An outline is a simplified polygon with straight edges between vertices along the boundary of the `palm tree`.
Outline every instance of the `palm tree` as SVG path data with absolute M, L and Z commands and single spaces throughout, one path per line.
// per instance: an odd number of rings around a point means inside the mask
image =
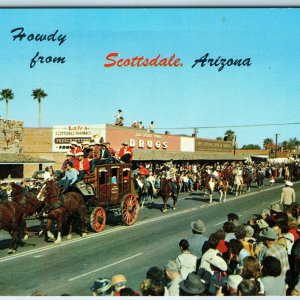
M 12 100 L 14 98 L 14 94 L 11 89 L 7 88 L 8 89 L 3 89 L 0 94 L 1 96 L 0 100 L 2 101 L 5 100 L 6 102 L 6 110 L 5 119 L 9 118 L 8 117 L 8 108 L 9 100 Z
M 38 100 L 38 127 L 40 127 L 41 123 L 40 125 L 41 108 L 41 100 L 47 96 L 47 94 L 40 88 L 36 89 L 35 88 L 32 92 L 32 95 L 31 95 L 33 98 Z
M 265 138 L 267 139 L 264 139 L 263 144 L 264 149 L 267 149 L 268 148 L 268 144 L 269 145 L 275 144 L 274 143 L 273 139 L 269 138 Z
M 231 130 L 227 130 L 225 133 L 224 141 L 225 140 L 230 141 L 234 141 L 235 139 L 235 132 Z

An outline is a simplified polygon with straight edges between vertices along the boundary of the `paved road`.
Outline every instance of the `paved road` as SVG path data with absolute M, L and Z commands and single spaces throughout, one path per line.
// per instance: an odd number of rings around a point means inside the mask
M 188 237 L 191 233 L 190 223 L 200 217 L 207 226 L 207 236 L 221 226 L 226 219 L 226 213 L 233 212 L 239 214 L 242 223 L 253 217 L 255 213 L 260 213 L 262 209 L 279 200 L 282 184 L 277 184 L 271 188 L 266 187 L 258 193 L 255 187 L 252 193 L 237 197 L 230 197 L 226 203 L 217 203 L 218 194 L 213 197 L 217 200 L 212 204 L 207 204 L 208 199 L 195 193 L 190 197 L 179 200 L 178 209 L 169 211 L 165 214 L 160 213 L 158 201 L 155 209 L 144 208 L 140 213 L 138 222 L 133 226 L 129 227 L 117 225 L 107 226 L 103 233 L 97 234 L 90 234 L 84 239 L 75 236 L 72 241 L 63 240 L 62 245 L 45 244 L 42 238 L 32 237 L 30 241 L 34 246 L 27 244 L 14 255 L 8 256 L 5 249 L 0 251 L 0 291 L 3 296 L 31 295 L 32 291 L 39 290 L 49 295 L 55 296 L 64 293 L 80 296 L 90 294 L 89 288 L 96 277 L 110 277 L 116 273 L 125 273 L 132 288 L 139 290 L 139 284 L 145 277 L 146 272 L 152 265 L 163 266 L 168 259 L 175 259 L 179 252 L 178 244 L 180 239 Z M 300 184 L 295 184 L 296 193 L 300 195 Z

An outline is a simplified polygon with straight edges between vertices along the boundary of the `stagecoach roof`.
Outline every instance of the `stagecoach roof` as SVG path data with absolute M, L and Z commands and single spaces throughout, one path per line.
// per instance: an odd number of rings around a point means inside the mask
M 53 163 L 56 161 L 47 159 L 36 157 L 35 157 L 23 154 L 9 153 L 1 153 L 0 156 L 0 165 L 13 164 L 34 164 L 49 163 Z
M 230 154 L 216 153 L 212 153 L 190 152 L 179 152 L 171 151 L 139 150 L 135 150 L 133 158 L 134 161 L 167 161 L 172 159 L 176 161 L 194 161 L 199 160 L 208 161 L 243 161 L 247 159 L 243 156 Z

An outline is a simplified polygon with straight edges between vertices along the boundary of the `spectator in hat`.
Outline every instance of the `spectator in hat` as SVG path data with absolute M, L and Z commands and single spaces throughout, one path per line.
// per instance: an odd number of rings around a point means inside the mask
M 285 186 L 286 187 L 282 188 L 280 204 L 284 205 L 283 206 L 284 210 L 288 209 L 291 205 L 291 204 L 296 202 L 296 196 L 294 188 L 292 187 L 293 185 L 293 183 L 289 181 L 287 181 L 285 182 Z
M 221 254 L 217 248 L 219 243 L 220 239 L 219 235 L 216 233 L 212 233 L 214 234 L 211 234 L 208 242 L 209 246 L 209 249 L 203 253 L 201 260 L 200 268 L 202 268 L 206 270 L 212 274 L 214 273 L 210 265 L 210 259 L 216 255 L 219 254 Z
M 167 264 L 165 266 L 165 274 L 167 278 L 170 282 L 169 281 L 168 288 L 169 296 L 179 296 L 179 284 L 183 279 L 180 273 L 179 274 L 179 269 L 176 262 L 172 260 L 169 260 Z
M 229 296 L 237 296 L 237 293 L 238 285 L 242 282 L 243 278 L 239 275 L 235 274 L 233 275 L 229 275 L 228 278 L 227 285 L 227 289 Z
M 225 261 L 220 255 L 217 254 L 215 255 L 209 259 L 210 267 L 213 273 L 210 282 L 208 290 L 209 295 L 216 295 L 217 291 L 219 287 L 225 288 L 227 284 L 227 275 L 226 270 L 227 272 L 228 267 Z
M 208 249 L 208 238 L 202 234 L 206 232 L 206 228 L 204 223 L 202 220 L 198 219 L 198 220 L 191 223 L 192 232 L 192 236 L 186 239 L 189 245 L 189 250 L 192 254 L 196 256 L 198 261 L 197 264 L 197 270 L 200 264 L 200 260 L 204 251 Z
M 113 289 L 111 283 L 111 282 L 109 279 L 99 278 L 98 279 L 94 281 L 92 288 L 91 286 L 92 295 L 95 296 L 112 296 L 113 294 Z
M 260 234 L 261 239 L 262 239 L 264 244 L 267 248 L 267 250 L 263 258 L 267 256 L 272 256 L 278 258 L 281 264 L 282 273 L 285 277 L 286 272 L 290 269 L 288 258 L 287 251 L 281 244 L 275 243 L 278 238 L 273 228 L 268 227 L 264 229 L 263 229 L 261 233 Z
M 179 283 L 180 292 L 179 293 L 180 296 L 192 296 L 203 295 L 203 294 L 205 291 L 205 286 L 200 277 L 198 274 L 193 272 L 188 275 L 187 278 Z
M 262 276 L 261 280 L 264 286 L 265 295 L 268 296 L 284 296 L 286 293 L 286 287 L 285 278 L 282 274 L 280 261 L 275 257 L 271 256 L 268 256 L 263 259 L 262 264 Z
M 63 187 L 63 192 L 66 192 L 70 185 L 74 184 L 77 180 L 77 176 L 78 172 L 74 167 L 73 169 L 73 163 L 71 162 L 67 162 L 66 167 L 66 169 L 64 177 L 58 181 L 57 185 L 61 188 Z
M 74 162 L 74 168 L 79 172 L 77 180 L 79 181 L 83 179 L 84 175 L 85 174 L 89 174 L 90 172 L 90 163 L 88 159 L 86 158 L 84 158 L 84 153 L 82 152 L 80 152 L 76 154 L 76 159 Z
M 197 257 L 189 252 L 189 244 L 187 240 L 183 239 L 182 239 L 179 244 L 180 249 L 182 253 L 176 258 L 176 262 L 178 266 L 181 275 L 183 279 L 186 279 L 189 273 L 194 272 L 196 271 Z
M 127 142 L 124 142 L 120 145 L 124 146 L 120 149 L 118 156 L 119 156 L 121 161 L 125 163 L 130 163 L 132 160 L 133 156 L 133 152 L 131 147 L 129 147 Z
M 114 296 L 120 296 L 120 291 L 125 288 L 127 287 L 127 279 L 124 274 L 117 274 L 113 276 L 111 280 L 111 284 L 114 290 Z

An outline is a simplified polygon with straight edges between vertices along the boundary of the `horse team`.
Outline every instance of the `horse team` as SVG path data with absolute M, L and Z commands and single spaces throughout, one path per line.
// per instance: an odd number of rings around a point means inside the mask
M 11 201 L 0 201 L 0 228 L 8 231 L 12 238 L 9 247 L 8 253 L 14 253 L 19 245 L 22 244 L 21 238 L 28 239 L 28 231 L 26 227 L 25 219 L 32 216 L 47 217 L 46 232 L 46 237 L 54 241 L 58 245 L 61 241 L 63 227 L 68 220 L 69 228 L 67 239 L 71 239 L 72 235 L 72 225 L 75 218 L 80 217 L 81 221 L 81 233 L 82 237 L 86 237 L 87 211 L 86 204 L 82 195 L 78 192 L 71 190 L 62 196 L 55 180 L 44 181 L 46 182 L 39 191 L 29 191 L 25 189 L 20 185 L 13 183 L 10 184 L 11 193 L 10 194 Z M 203 190 L 205 194 L 209 196 L 209 203 L 212 203 L 214 190 L 220 192 L 219 201 L 225 203 L 228 191 L 233 192 L 237 196 L 244 192 L 249 192 L 252 180 L 256 180 L 259 190 L 261 187 L 266 173 L 257 168 L 255 175 L 245 166 L 238 166 L 235 168 L 227 168 L 220 170 L 211 170 L 211 168 L 205 167 L 201 168 L 199 175 L 199 184 L 196 185 L 196 190 Z M 167 211 L 167 202 L 169 197 L 173 198 L 173 209 L 176 208 L 180 188 L 176 176 L 175 180 L 168 178 L 163 175 L 158 175 L 159 186 L 156 186 L 163 201 L 162 213 Z M 286 180 L 291 178 L 287 176 L 293 176 L 294 180 L 299 180 L 300 169 L 298 165 L 292 165 L 282 171 L 282 175 Z M 56 240 L 51 230 L 53 221 L 57 221 L 57 227 L 58 231 Z M 149 184 L 147 193 L 151 193 L 151 197 L 153 202 L 153 190 L 154 184 Z M 141 206 L 143 205 L 142 198 L 143 193 L 141 188 L 139 195 Z

